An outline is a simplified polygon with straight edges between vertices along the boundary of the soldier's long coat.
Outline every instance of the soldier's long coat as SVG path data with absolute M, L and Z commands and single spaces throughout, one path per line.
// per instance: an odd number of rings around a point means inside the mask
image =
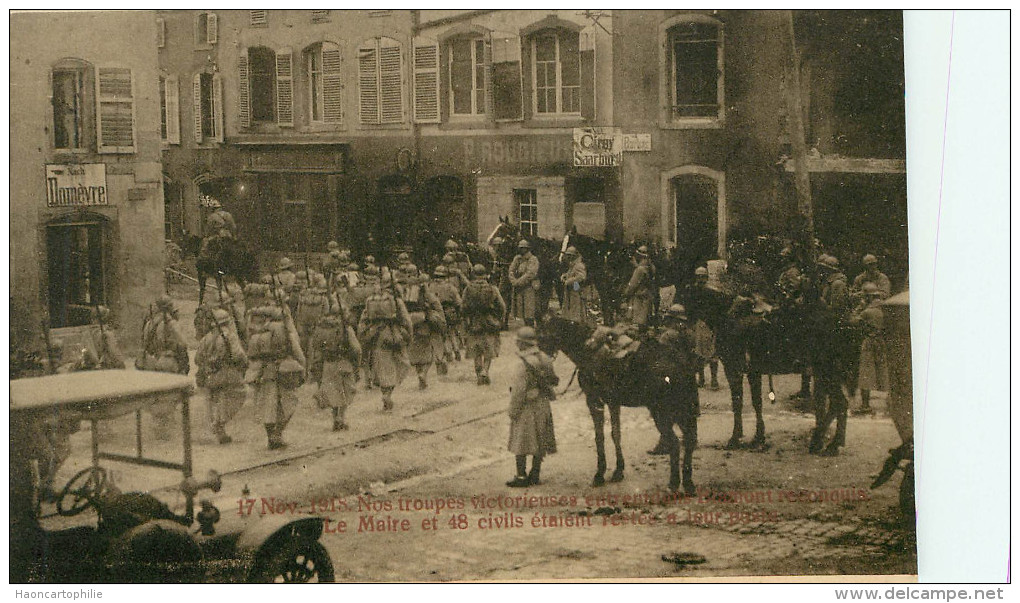
M 521 320 L 530 321 L 535 319 L 536 312 L 537 292 L 540 287 L 538 276 L 540 265 L 537 257 L 530 254 L 528 256 L 518 255 L 513 260 L 509 269 L 509 277 L 513 289 L 512 310 L 512 316 Z

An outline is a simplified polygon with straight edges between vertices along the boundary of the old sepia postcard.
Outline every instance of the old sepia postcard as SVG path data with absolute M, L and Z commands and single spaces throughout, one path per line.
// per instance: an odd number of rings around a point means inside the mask
M 917 573 L 908 259 L 903 14 L 892 10 L 274 10 L 19 11 L 10 14 L 11 191 L 10 578 L 15 583 L 409 582 L 696 579 L 735 580 L 915 579 Z

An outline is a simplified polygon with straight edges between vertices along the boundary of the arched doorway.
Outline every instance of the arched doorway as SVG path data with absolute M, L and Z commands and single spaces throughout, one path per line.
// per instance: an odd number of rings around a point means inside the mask
M 704 264 L 708 260 L 720 258 L 725 255 L 726 227 L 724 173 L 705 167 L 699 166 L 684 166 L 662 174 L 663 196 L 663 239 L 675 248 L 678 267 L 683 275 L 689 275 L 696 266 Z
M 91 310 L 95 305 L 108 303 L 109 242 L 110 238 L 108 218 L 88 211 L 59 217 L 46 224 L 46 253 L 48 284 L 48 303 L 51 328 L 79 326 L 92 323 Z

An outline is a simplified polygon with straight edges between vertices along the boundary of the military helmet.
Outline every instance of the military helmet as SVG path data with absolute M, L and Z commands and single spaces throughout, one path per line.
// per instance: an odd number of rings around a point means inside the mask
M 646 245 L 642 245 L 637 248 L 636 252 L 637 256 L 648 257 L 649 253 L 648 247 Z
M 517 247 L 520 249 L 530 249 L 530 245 L 528 241 L 525 239 L 521 239 L 518 244 Z
M 448 276 L 448 270 L 445 265 L 439 264 L 441 265 L 436 266 L 432 274 L 437 277 L 444 277 Z
M 218 209 L 222 208 L 222 204 L 218 200 L 214 199 L 212 199 L 207 202 L 207 206 L 212 209 Z
M 327 245 L 327 250 L 330 251 L 339 250 L 339 243 L 335 241 L 329 241 Z
M 488 272 L 487 268 L 481 264 L 475 264 L 472 268 L 472 273 L 477 276 L 485 276 Z
M 458 246 L 457 242 L 452 239 L 448 239 L 444 244 L 444 248 L 448 250 L 454 250 L 458 249 L 459 246 Z
M 578 257 L 579 253 L 575 246 L 570 246 L 565 250 L 564 255 L 566 257 Z
M 277 263 L 276 267 L 278 271 L 285 270 L 293 267 L 293 262 L 287 257 L 282 257 Z
M 825 263 L 828 267 L 833 268 L 839 268 L 839 261 L 837 257 L 830 255 L 825 256 Z
M 366 255 L 364 259 L 366 266 L 370 264 L 375 264 L 376 260 L 374 256 L 370 255 Z
M 230 323 L 231 319 L 230 313 L 224 309 L 220 308 L 215 308 L 212 313 L 212 317 L 216 325 L 226 325 Z
M 402 263 L 406 263 L 410 262 L 410 255 L 406 252 L 401 252 L 398 256 L 398 261 Z
M 872 254 L 866 254 L 862 261 L 864 265 L 870 265 L 877 264 L 878 260 L 876 256 Z
M 174 307 L 173 300 L 169 296 L 164 294 L 157 299 L 155 303 L 157 309 L 164 312 L 169 312 L 173 311 Z
M 695 273 L 694 271 L 695 276 L 706 276 L 706 278 L 709 274 L 707 268 L 708 267 L 700 266 L 696 268 Z
M 371 275 L 378 276 L 380 273 L 380 268 L 374 264 L 370 263 L 365 265 L 364 272 L 367 275 Z
M 490 245 L 494 247 L 498 247 L 504 243 L 504 239 L 502 237 L 496 236 L 491 241 Z
M 882 291 L 875 283 L 871 282 L 865 282 L 862 288 L 862 292 L 867 296 L 882 295 Z
M 455 261 L 454 257 L 452 253 L 447 253 L 442 257 L 442 262 L 445 264 L 451 264 Z

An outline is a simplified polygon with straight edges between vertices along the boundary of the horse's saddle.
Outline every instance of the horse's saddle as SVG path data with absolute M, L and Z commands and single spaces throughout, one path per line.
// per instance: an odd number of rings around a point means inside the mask
M 600 361 L 623 360 L 630 356 L 640 348 L 641 342 L 621 330 L 603 327 L 598 327 L 587 342 L 588 347 L 595 350 L 595 355 Z

